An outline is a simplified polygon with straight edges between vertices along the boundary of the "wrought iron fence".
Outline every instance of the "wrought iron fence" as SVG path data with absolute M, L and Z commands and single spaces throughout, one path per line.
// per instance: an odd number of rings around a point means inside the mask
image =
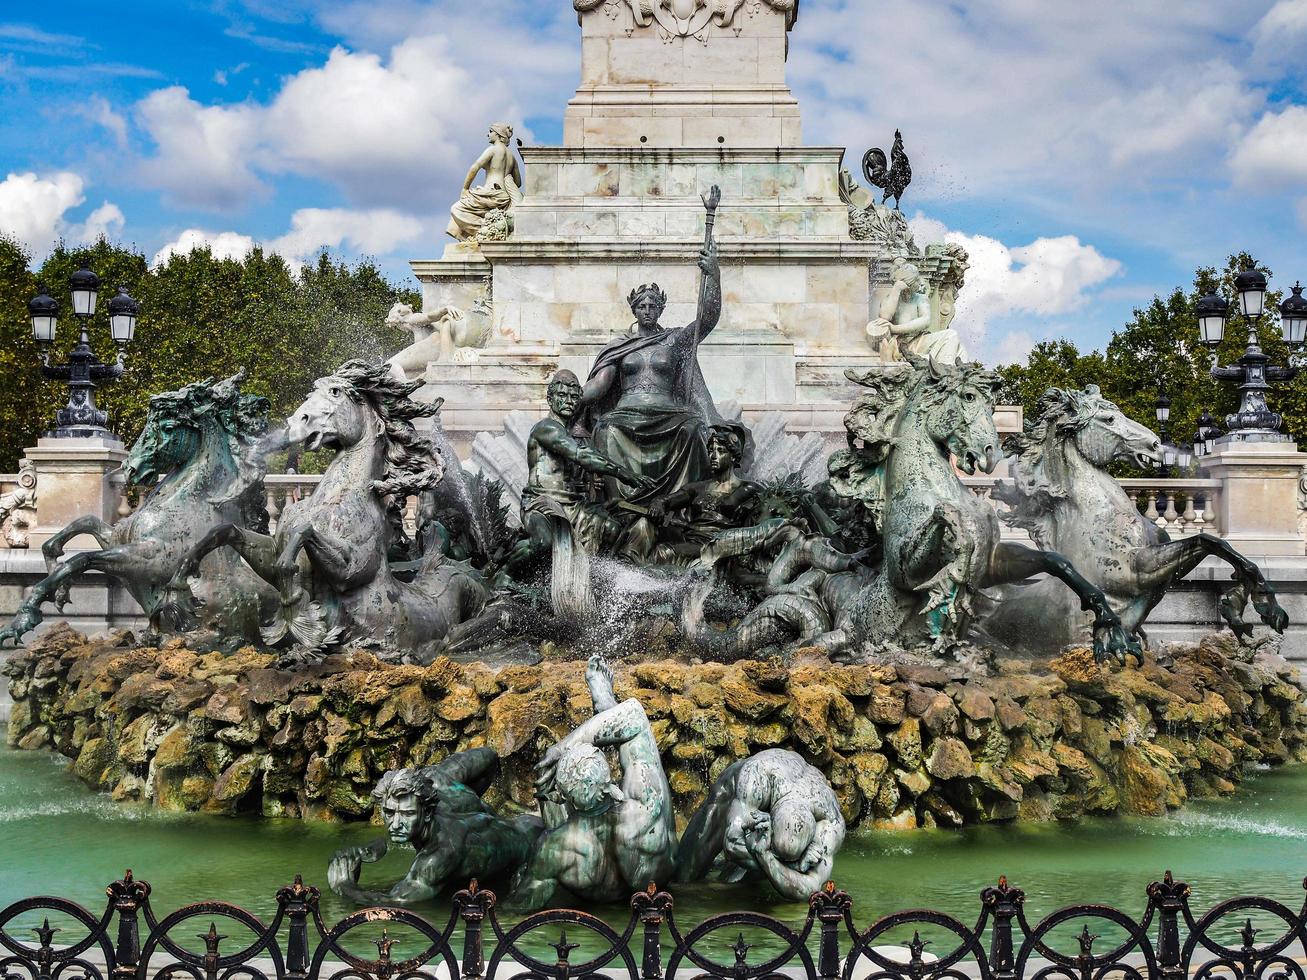
M 759 980 L 788 977 L 810 980 L 1064 980 L 1223 978 L 1234 980 L 1307 980 L 1307 905 L 1298 911 L 1263 896 L 1230 899 L 1196 917 L 1190 906 L 1190 887 L 1170 875 L 1148 887 L 1142 919 L 1106 905 L 1073 905 L 1032 923 L 1026 917 L 1023 891 L 1004 880 L 980 893 L 980 915 L 974 926 L 941 912 L 915 909 L 884 916 L 861 930 L 856 924 L 853 898 L 832 883 L 811 898 L 806 918 L 796 927 L 757 912 L 718 914 L 685 931 L 676 920 L 673 896 L 652 886 L 630 898 L 630 918 L 621 932 L 596 916 L 571 909 L 535 913 L 510 926 L 500 921 L 495 893 L 473 885 L 453 896 L 451 914 L 442 928 L 411 911 L 394 908 L 360 909 L 328 927 L 319 910 L 319 891 L 296 880 L 276 893 L 277 909 L 270 923 L 233 904 L 211 901 L 188 905 L 158 920 L 150 904 L 150 886 L 129 873 L 107 887 L 108 903 L 98 917 L 76 902 L 50 897 L 26 899 L 0 911 L 0 977 L 4 980 L 456 980 L 674 980 L 679 977 Z M 348 950 L 351 932 L 382 928 L 375 959 Z M 50 914 L 72 920 L 87 933 L 65 945 L 54 945 Z M 391 929 L 412 929 L 419 945 L 400 959 Z M 35 942 L 19 940 L 15 920 L 32 915 L 45 918 L 34 928 Z M 588 934 L 598 951 L 583 961 L 572 960 L 581 945 L 567 937 Z M 239 949 L 226 944 L 222 929 L 241 928 L 252 936 Z M 744 930 L 770 939 L 765 952 L 751 958 Z M 1275 937 L 1261 941 L 1252 917 L 1275 923 Z M 929 955 L 921 931 L 944 939 Z M 908 930 L 913 938 L 898 947 L 883 944 Z M 1055 948 L 1055 932 L 1062 946 L 1069 929 L 1075 951 Z M 530 951 L 549 947 L 557 952 L 552 962 Z M 185 948 L 184 939 L 200 939 L 204 952 Z M 725 963 L 710 951 L 723 948 L 731 954 Z M 1104 951 L 1094 930 L 1111 936 Z M 1238 944 L 1220 941 L 1221 934 L 1237 936 Z M 461 925 L 461 952 L 453 946 Z

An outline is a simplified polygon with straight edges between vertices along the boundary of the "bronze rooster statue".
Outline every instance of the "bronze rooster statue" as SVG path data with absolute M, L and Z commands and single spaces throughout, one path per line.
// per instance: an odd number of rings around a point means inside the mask
M 884 151 L 878 148 L 870 149 L 863 158 L 863 173 L 868 182 L 884 191 L 881 204 L 885 204 L 891 196 L 895 201 L 895 210 L 900 210 L 899 203 L 902 193 L 911 183 L 912 173 L 909 159 L 904 150 L 901 132 L 896 130 L 889 161 Z

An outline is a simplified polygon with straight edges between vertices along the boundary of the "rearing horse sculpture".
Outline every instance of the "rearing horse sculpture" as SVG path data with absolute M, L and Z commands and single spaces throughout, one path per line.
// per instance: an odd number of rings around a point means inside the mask
M 123 466 L 129 485 L 151 488 L 136 511 L 112 526 L 92 515 L 77 518 L 42 546 L 49 574 L 36 585 L 8 626 L 0 630 L 0 642 L 19 639 L 43 620 L 42 605 L 51 600 L 62 613 L 74 577 L 89 571 L 101 572 L 123 584 L 145 612 L 154 631 L 168 626 L 168 618 L 162 615 L 166 588 L 194 542 L 214 525 L 243 526 L 262 522 L 264 460 L 259 441 L 268 429 L 268 400 L 240 392 L 240 374 L 217 384 L 211 379 L 151 398 L 145 426 Z M 263 612 L 276 608 L 275 592 L 247 571 L 238 556 L 226 549 L 208 554 L 202 569 L 205 612 L 203 625 L 238 640 L 257 641 Z M 66 544 L 84 533 L 95 538 L 101 549 L 76 553 L 61 562 Z
M 851 449 L 835 454 L 830 461 L 831 482 L 839 494 L 861 500 L 874 517 L 883 539 L 883 565 L 870 584 L 859 593 L 851 619 L 855 638 L 865 641 L 890 640 L 905 646 L 929 641 L 943 651 L 963 640 L 974 618 L 973 599 L 984 589 L 1046 573 L 1062 582 L 1094 616 L 1095 657 L 1120 659 L 1141 649 L 1099 588 L 1080 575 L 1066 557 L 1000 540 L 1000 523 L 994 508 L 963 485 L 951 460 L 955 458 L 965 473 L 991 472 L 1000 460 L 999 439 L 992 416 L 997 377 L 974 363 L 945 367 L 914 358 L 911 363 L 878 367 L 862 374 L 848 370 L 846 377 L 867 389 L 845 418 Z
M 1014 508 L 1003 518 L 1012 525 L 1026 529 L 1040 546 L 1062 552 L 1104 592 L 1128 631 L 1137 632 L 1166 591 L 1211 555 L 1231 565 L 1235 584 L 1220 601 L 1221 615 L 1239 637 L 1246 637 L 1253 628 L 1241 618 L 1250 597 L 1263 622 L 1282 633 L 1289 620 L 1257 566 L 1223 540 L 1205 533 L 1174 541 L 1141 514 L 1106 467 L 1116 459 L 1126 459 L 1148 468 L 1160 464 L 1160 439 L 1150 429 L 1130 419 L 1092 385 L 1082 392 L 1051 388 L 1038 401 L 1038 419 L 1025 434 L 1009 438 L 1006 446 L 1013 457 L 1012 482 L 999 484 L 994 495 Z M 1006 605 L 986 622 L 986 630 L 999 639 L 1017 633 L 1052 649 L 1075 641 L 1084 635 L 1086 624 L 1064 595 L 1044 582 L 1019 591 L 1020 601 Z M 1030 629 L 1032 613 L 1038 617 L 1038 629 Z
M 226 544 L 235 549 L 262 579 L 279 587 L 282 605 L 277 619 L 264 632 L 264 641 L 274 645 L 291 636 L 309 654 L 343 641 L 371 643 L 389 652 L 425 658 L 454 625 L 480 612 L 489 593 L 480 575 L 468 566 L 432 554 L 411 584 L 395 578 L 388 559 L 392 531 L 390 501 L 435 488 L 444 471 L 437 449 L 413 426 L 412 419 L 435 415 L 440 406 L 414 402 L 410 396 L 423 383 L 395 380 L 385 365 L 352 360 L 316 383 L 314 392 L 291 416 L 285 437 L 312 450 L 326 447 L 338 450 L 313 495 L 285 509 L 274 535 L 258 534 L 232 523 L 210 531 L 192 550 L 172 581 L 168 610 L 182 626 L 189 624 L 192 604 L 187 581 L 205 555 Z

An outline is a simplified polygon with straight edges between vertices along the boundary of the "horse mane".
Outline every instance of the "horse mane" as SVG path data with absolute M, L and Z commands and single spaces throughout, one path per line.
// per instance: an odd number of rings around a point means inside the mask
M 381 479 L 373 482 L 372 489 L 380 495 L 403 497 L 435 489 L 443 479 L 444 468 L 439 449 L 416 429 L 411 420 L 437 416 L 444 399 L 429 404 L 414 401 L 411 396 L 424 383 L 420 380 L 410 382 L 397 379 L 385 364 L 352 358 L 331 375 L 345 384 L 354 396 L 365 400 L 382 421 L 387 442 L 384 472 Z
M 221 381 L 211 377 L 185 386 L 176 391 L 162 393 L 149 398 L 149 413 L 171 418 L 198 430 L 215 429 L 226 439 L 228 449 L 239 476 L 226 491 L 209 502 L 216 504 L 225 503 L 244 496 L 261 482 L 266 472 L 266 459 L 256 444 L 268 431 L 270 423 L 270 403 L 267 398 L 242 392 L 241 385 L 247 375 L 243 367 L 234 375 Z
M 993 497 L 1008 504 L 1011 510 L 1001 516 L 1008 525 L 1025 529 L 1041 547 L 1052 547 L 1052 512 L 1057 501 L 1066 498 L 1070 491 L 1058 474 L 1050 471 L 1048 451 L 1052 444 L 1075 434 L 1091 422 L 1104 403 L 1098 385 L 1088 385 L 1084 392 L 1054 387 L 1043 392 L 1036 404 L 1036 418 L 1023 433 L 1007 437 L 1003 448 L 1013 459 L 1011 470 L 1012 482 L 996 485 Z
M 976 363 L 942 366 L 931 360 L 907 355 L 907 361 L 878 366 L 861 373 L 851 369 L 845 371 L 846 378 L 867 390 L 859 394 L 844 420 L 851 448 L 834 454 L 828 463 L 832 487 L 843 496 L 859 499 L 871 513 L 878 527 L 883 527 L 882 516 L 885 504 L 887 463 L 898 442 L 895 433 L 906 406 L 912 402 L 918 407 L 937 407 L 968 384 L 997 389 L 999 377 Z M 855 448 L 858 439 L 863 446 Z

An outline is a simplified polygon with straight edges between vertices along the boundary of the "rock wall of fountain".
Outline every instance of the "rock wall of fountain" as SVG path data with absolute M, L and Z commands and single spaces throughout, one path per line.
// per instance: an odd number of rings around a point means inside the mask
M 1291 680 L 1297 672 L 1269 646 L 1242 654 L 1228 633 L 1165 648 L 1175 663 L 1166 667 L 1154 659 L 1109 675 L 1098 671 L 1087 651 L 1074 651 L 1046 665 L 1008 664 L 992 678 L 976 679 L 923 666 L 835 666 L 798 663 L 690 664 L 669 660 L 617 665 L 616 694 L 640 699 L 653 722 L 680 815 L 694 812 L 711 781 L 732 761 L 769 747 L 789 747 L 823 770 L 836 790 L 850 824 L 903 828 L 1009 820 L 1069 819 L 1088 813 L 1162 814 L 1191 798 L 1233 792 L 1246 765 L 1307 761 L 1307 701 Z M 496 806 L 533 808 L 533 766 L 542 751 L 591 713 L 580 662 L 550 659 L 541 667 L 492 668 L 440 660 L 427 668 L 384 665 L 365 652 L 338 656 L 296 674 L 271 669 L 272 656 L 249 648 L 232 657 L 191 651 L 176 641 L 158 648 L 131 649 L 126 635 L 95 642 L 59 626 L 7 664 L 14 704 L 7 737 L 13 746 L 63 753 L 80 779 L 123 800 L 144 801 L 167 809 L 245 812 L 319 820 L 368 819 L 374 782 L 388 768 L 434 762 L 457 750 L 489 744 L 504 757 L 504 771 L 489 797 Z

